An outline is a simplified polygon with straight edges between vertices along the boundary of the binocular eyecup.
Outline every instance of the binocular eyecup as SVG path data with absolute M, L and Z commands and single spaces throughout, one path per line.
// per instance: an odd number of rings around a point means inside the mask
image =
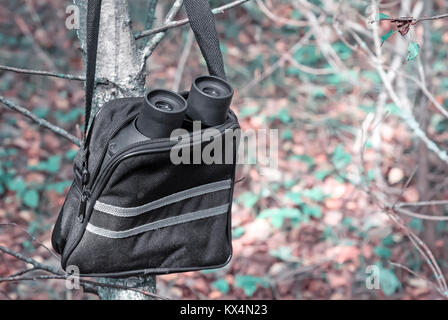
M 137 129 L 144 135 L 149 138 L 156 138 L 169 137 L 172 131 L 181 127 L 184 119 L 187 106 L 186 100 L 179 94 L 167 90 L 157 89 L 148 92 L 145 96 L 145 105 L 140 114 L 136 122 Z
M 224 80 L 218 77 L 212 76 L 199 76 L 193 82 L 187 100 L 188 107 L 186 112 L 187 116 L 193 120 L 199 120 L 209 126 L 214 126 L 219 125 L 225 122 L 232 99 L 234 91 L 232 87 Z

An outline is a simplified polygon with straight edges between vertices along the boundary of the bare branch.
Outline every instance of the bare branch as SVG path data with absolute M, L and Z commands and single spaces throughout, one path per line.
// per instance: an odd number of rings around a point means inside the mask
M 420 219 L 424 220 L 441 221 L 448 221 L 448 217 L 444 216 L 436 216 L 421 214 L 416 213 L 406 209 L 399 208 L 393 208 L 391 209 L 401 214 L 403 214 L 411 217 Z M 406 205 L 406 203 L 402 204 L 405 205 Z
M 423 21 L 435 20 L 448 18 L 448 12 L 447 14 L 443 14 L 429 17 L 424 17 L 416 18 L 410 17 L 390 18 L 383 18 L 379 21 L 391 21 L 392 23 L 407 22 L 411 21 L 414 25 Z
M 17 272 L 7 277 L 9 278 L 13 278 L 24 275 L 24 274 L 39 270 L 39 269 L 34 267 L 30 269 L 24 269 Z
M 409 202 L 404 202 L 398 203 L 394 206 L 399 208 L 402 207 L 412 206 L 415 207 L 422 206 L 441 205 L 448 205 L 448 200 L 432 200 L 430 201 Z
M 300 27 L 309 26 L 309 23 L 305 21 L 295 20 L 282 17 L 277 15 L 273 13 L 271 8 L 268 8 L 262 0 L 256 0 L 256 2 L 262 12 L 271 20 L 278 24 L 292 26 L 296 27 Z
M 105 287 L 132 291 L 149 297 L 156 298 L 162 300 L 170 300 L 163 296 L 138 289 L 125 286 L 118 285 L 106 283 L 101 283 L 94 281 L 80 278 L 78 282 L 82 285 L 85 285 L 97 287 Z M 26 281 L 49 280 L 55 279 L 58 280 L 64 280 L 74 276 L 69 274 L 52 274 L 50 275 L 24 276 L 13 276 L 0 278 L 0 282 L 13 282 Z M 89 287 L 88 292 L 93 292 Z
M 36 75 L 53 77 L 71 80 L 80 81 L 85 81 L 85 76 L 72 75 L 68 74 L 58 73 L 38 70 L 24 69 L 0 65 L 0 70 L 9 71 L 24 74 Z
M 178 63 L 178 67 L 177 68 L 173 86 L 172 89 L 174 92 L 178 92 L 180 87 L 182 76 L 184 72 L 185 65 L 187 61 L 190 54 L 194 38 L 194 33 L 190 30 L 189 29 L 188 33 L 184 48 Z
M 135 33 L 134 36 L 136 40 L 155 34 L 174 28 L 184 25 L 189 23 L 189 19 L 187 18 L 181 20 L 173 21 L 156 28 Z M 212 10 L 213 14 L 217 15 L 223 13 L 228 10 L 235 7 L 239 6 L 251 0 L 237 0 L 230 3 L 216 8 Z
M 46 280 L 55 279 L 67 279 L 67 276 L 65 275 L 38 275 L 40 276 L 24 277 L 8 277 L 0 278 L 0 283 L 3 282 L 9 282 L 28 281 Z
M 8 226 L 17 228 L 19 229 L 27 235 L 31 240 L 36 242 L 48 252 L 55 258 L 58 260 L 60 260 L 60 258 L 49 248 L 45 245 L 38 239 L 27 231 L 26 229 L 15 223 L 0 223 L 0 227 L 4 226 Z
M 0 65 L 0 70 L 7 71 L 15 72 L 16 73 L 33 75 L 53 77 L 58 78 L 77 81 L 85 81 L 86 79 L 84 75 L 76 75 L 60 73 L 40 70 L 25 69 L 13 67 L 8 66 Z M 95 80 L 97 83 L 106 85 L 110 82 L 106 79 L 102 79 L 100 78 Z
M 146 65 L 145 63 L 147 59 L 152 53 L 164 37 L 166 33 L 166 31 L 162 31 L 160 32 L 159 32 L 149 41 L 147 45 L 143 51 L 142 56 L 143 61 L 142 66 L 142 70 L 144 69 Z M 181 8 L 183 3 L 183 0 L 176 0 L 172 7 L 170 9 L 165 19 L 164 23 L 165 25 L 170 23 L 174 18 L 177 14 Z
M 0 246 L 0 251 L 5 253 L 27 263 L 31 264 L 33 268 L 20 271 L 8 277 L 0 278 L 0 282 L 33 281 L 39 280 L 60 279 L 66 279 L 70 276 L 73 276 L 57 269 L 51 266 L 42 264 L 35 260 L 5 247 Z M 164 300 L 168 300 L 168 298 L 159 295 L 123 285 L 98 282 L 92 280 L 88 280 L 80 278 L 79 281 L 81 284 L 85 284 L 98 287 L 105 287 L 118 289 L 123 290 L 128 290 L 136 292 L 146 296 L 160 299 Z M 25 276 L 20 275 L 37 270 L 45 271 L 51 273 L 51 275 Z
M 413 26 L 414 26 L 419 23 L 425 21 L 435 20 L 448 18 L 448 14 L 441 14 L 443 15 L 438 15 L 429 17 L 413 18 L 412 16 L 408 17 L 392 18 L 382 18 L 378 20 L 374 20 L 370 22 L 373 23 L 380 21 L 389 21 L 393 24 L 395 24 L 399 33 L 403 36 L 405 36 L 409 31 L 412 25 Z
M 5 247 L 1 246 L 0 247 L 0 251 L 1 251 L 20 260 L 30 264 L 36 269 L 43 270 L 51 273 L 57 275 L 62 275 L 63 273 L 57 269 L 53 267 L 46 265 L 43 264 L 31 258 L 25 256 L 19 253 Z M 0 277 L 0 283 L 1 281 L 2 277 L 1 279 Z
M 433 283 L 426 278 L 420 275 L 413 271 L 409 268 L 408 267 L 401 264 L 389 261 L 388 262 L 389 264 L 393 266 L 404 270 L 416 277 L 423 280 L 430 286 L 434 289 L 440 291 Z M 446 298 L 446 294 L 442 292 L 439 293 L 442 293 Z
M 46 128 L 59 135 L 67 139 L 77 146 L 81 146 L 80 140 L 65 130 L 51 123 L 44 119 L 38 117 L 30 111 L 24 107 L 16 104 L 13 102 L 0 95 L 0 101 L 3 105 L 12 110 L 20 113 L 37 123 L 39 125 Z

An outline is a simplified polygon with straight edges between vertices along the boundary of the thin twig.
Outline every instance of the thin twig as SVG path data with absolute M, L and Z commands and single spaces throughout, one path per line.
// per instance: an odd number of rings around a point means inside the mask
M 441 221 L 448 221 L 448 217 L 446 216 L 433 216 L 429 215 L 421 214 L 416 213 L 409 210 L 395 207 L 396 208 L 392 208 L 392 209 L 401 214 L 403 214 L 411 217 L 420 219 L 424 220 Z
M 24 275 L 24 274 L 39 270 L 39 269 L 34 267 L 29 269 L 24 269 L 17 272 L 9 276 L 8 277 L 8 278 L 12 278 Z
M 448 205 L 448 200 L 431 200 L 433 201 L 428 201 L 410 202 L 405 202 L 397 203 L 395 207 L 401 208 L 400 207 L 412 206 L 416 207 L 417 206 L 422 206 L 441 205 Z
M 413 23 L 414 25 L 423 21 L 434 20 L 448 18 L 448 12 L 447 14 L 443 14 L 429 17 L 423 17 L 417 18 L 409 17 L 389 18 L 381 18 L 380 21 L 403 22 L 405 22 L 412 21 L 412 25 Z M 376 20 L 372 21 L 375 22 L 375 21 Z
M 277 15 L 272 12 L 272 9 L 267 7 L 262 0 L 256 0 L 256 2 L 262 12 L 271 20 L 278 24 L 291 26 L 298 27 L 302 27 L 307 26 L 310 24 L 308 22 L 304 21 L 297 20 L 285 18 Z
M 12 110 L 20 113 L 37 123 L 39 125 L 46 128 L 59 135 L 67 139 L 79 147 L 81 144 L 80 140 L 65 130 L 51 123 L 44 119 L 40 118 L 24 107 L 17 104 L 11 101 L 0 95 L 0 103 Z
M 389 264 L 393 266 L 404 270 L 408 272 L 417 278 L 424 280 L 430 286 L 434 289 L 440 292 L 439 288 L 436 287 L 431 281 L 424 277 L 418 274 L 406 266 L 402 265 L 402 264 L 389 261 L 388 262 Z M 445 297 L 446 295 L 446 294 L 441 292 Z
M 43 280 L 56 279 L 66 279 L 73 276 L 72 274 L 68 274 L 57 269 L 51 266 L 42 264 L 34 259 L 25 256 L 20 253 L 14 251 L 5 247 L 0 246 L 0 251 L 14 257 L 19 260 L 23 261 L 32 265 L 34 267 L 31 269 L 23 270 L 11 276 L 7 277 L 0 278 L 0 282 L 27 281 Z M 115 284 L 101 283 L 94 281 L 80 278 L 78 282 L 99 287 L 108 287 L 117 289 L 128 290 L 134 291 L 141 294 L 155 298 L 167 300 L 167 298 L 162 296 L 134 288 Z M 43 275 L 28 277 L 20 277 L 20 275 L 29 272 L 38 270 L 42 270 L 51 273 L 51 275 Z
M 180 20 L 174 21 L 167 23 L 159 27 L 135 33 L 134 37 L 136 40 L 155 34 L 174 28 L 184 25 L 189 23 L 189 18 Z M 246 2 L 251 0 L 237 0 L 225 5 L 216 8 L 212 10 L 213 14 L 217 15 L 223 13 L 229 9 L 239 6 Z
M 267 68 L 264 72 L 257 76 L 239 90 L 240 93 L 245 92 L 249 90 L 259 83 L 265 79 L 279 68 L 284 66 L 286 61 L 288 60 L 288 56 L 295 53 L 300 48 L 308 41 L 312 34 L 312 31 L 310 30 L 296 43 L 285 53 L 280 56 L 277 61 Z
M 187 61 L 191 51 L 194 38 L 194 34 L 191 29 L 190 31 L 189 29 L 185 45 L 178 63 L 178 66 L 176 72 L 172 89 L 175 92 L 179 91 L 181 81 L 184 71 L 185 65 Z
M 8 66 L 0 65 L 0 70 L 14 72 L 24 74 L 36 75 L 53 77 L 71 80 L 80 81 L 85 81 L 85 77 L 83 76 L 74 75 L 44 71 L 38 70 L 24 69 L 13 67 Z
M 36 242 L 47 251 L 55 258 L 59 261 L 60 259 L 52 250 L 45 245 L 38 239 L 26 230 L 26 229 L 15 223 L 0 223 L 0 227 L 4 226 L 8 226 L 17 228 L 19 229 L 26 234 L 27 234 L 27 236 L 31 238 L 31 240 Z
M 146 65 L 146 61 L 147 59 L 152 53 L 164 37 L 166 33 L 166 29 L 165 31 L 158 32 L 148 43 L 147 45 L 144 49 L 142 55 L 143 62 L 142 65 L 142 71 L 145 69 Z M 180 10 L 182 6 L 183 2 L 183 0 L 176 0 L 166 16 L 164 23 L 165 25 L 170 23 L 175 17 Z
M 1 246 L 0 247 L 0 251 L 1 251 L 20 260 L 30 264 L 34 266 L 33 267 L 37 269 L 46 271 L 56 275 L 62 275 L 63 273 L 57 269 L 51 266 L 45 265 L 39 262 L 34 259 L 27 257 L 19 253 L 5 247 Z
M 84 75 L 76 75 L 54 72 L 39 70 L 25 69 L 13 67 L 8 66 L 0 65 L 0 70 L 7 71 L 15 72 L 16 73 L 33 75 L 53 77 L 58 78 L 77 81 L 85 81 L 86 79 Z M 99 78 L 95 80 L 97 83 L 106 85 L 110 82 L 106 79 Z

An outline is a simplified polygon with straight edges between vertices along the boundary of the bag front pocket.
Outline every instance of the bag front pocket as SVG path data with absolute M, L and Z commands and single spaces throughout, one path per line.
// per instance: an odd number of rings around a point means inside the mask
M 100 269 L 105 273 L 119 273 L 131 270 L 143 272 L 160 273 L 218 267 L 228 262 L 231 254 L 230 224 L 232 179 L 224 179 L 180 191 L 135 207 L 122 207 L 105 203 L 101 198 L 95 202 L 93 214 L 91 216 L 82 239 L 72 255 L 70 263 L 78 266 L 83 274 L 88 274 Z

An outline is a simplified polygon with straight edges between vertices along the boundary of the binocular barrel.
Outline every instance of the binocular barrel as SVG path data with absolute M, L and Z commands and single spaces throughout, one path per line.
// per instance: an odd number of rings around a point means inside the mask
M 187 103 L 183 97 L 176 93 L 167 90 L 158 89 L 147 92 L 145 96 L 145 105 L 140 114 L 136 122 L 137 129 L 144 135 L 149 138 L 156 138 L 169 137 L 172 131 L 181 127 L 184 119 L 187 107 Z
M 214 126 L 219 125 L 225 122 L 232 99 L 234 91 L 232 87 L 224 80 L 218 77 L 212 76 L 199 76 L 193 82 L 188 97 L 187 102 L 188 106 L 186 114 L 193 120 L 199 120 L 209 126 Z

